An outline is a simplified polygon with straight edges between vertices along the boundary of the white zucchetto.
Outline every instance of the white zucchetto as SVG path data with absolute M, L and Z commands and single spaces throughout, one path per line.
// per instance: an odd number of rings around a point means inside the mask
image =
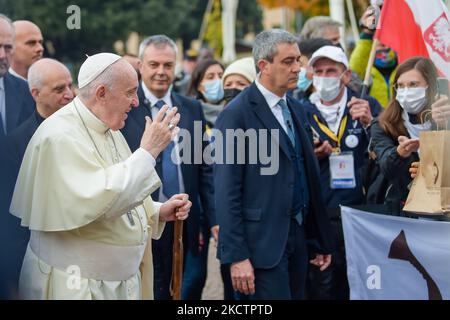
M 79 71 L 78 79 L 78 83 L 79 89 L 83 88 L 90 83 L 95 79 L 104 71 L 111 65 L 120 59 L 121 59 L 121 56 L 111 53 L 100 53 L 88 57 L 82 65 Z

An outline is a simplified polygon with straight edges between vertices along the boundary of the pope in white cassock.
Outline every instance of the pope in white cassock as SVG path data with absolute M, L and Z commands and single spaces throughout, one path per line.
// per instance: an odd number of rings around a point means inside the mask
M 185 194 L 176 195 L 163 204 L 151 202 L 150 194 L 162 184 L 154 168 L 156 157 L 178 133 L 179 114 L 175 108 L 166 114 L 167 107 L 163 107 L 153 122 L 148 117 L 140 148 L 132 154 L 120 131 L 130 110 L 138 105 L 137 91 L 138 85 L 137 74 L 130 64 L 119 56 L 108 53 L 101 53 L 88 58 L 81 67 L 78 78 L 80 95 L 42 123 L 32 138 L 26 151 L 17 182 L 10 211 L 21 220 L 22 225 L 31 229 L 31 236 L 21 271 L 19 293 L 24 299 L 151 299 L 153 295 L 153 275 L 151 251 L 151 238 L 157 239 L 161 234 L 165 221 L 187 218 L 191 203 Z

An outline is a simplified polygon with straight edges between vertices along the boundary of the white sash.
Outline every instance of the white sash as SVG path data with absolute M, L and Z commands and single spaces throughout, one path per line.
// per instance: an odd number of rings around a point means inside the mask
M 138 272 L 147 242 L 139 246 L 120 246 L 102 243 L 77 237 L 67 232 L 49 232 L 31 231 L 30 246 L 35 255 L 42 261 L 51 266 L 66 272 L 70 266 L 75 266 L 79 268 L 82 278 L 109 281 L 121 281 L 128 280 Z

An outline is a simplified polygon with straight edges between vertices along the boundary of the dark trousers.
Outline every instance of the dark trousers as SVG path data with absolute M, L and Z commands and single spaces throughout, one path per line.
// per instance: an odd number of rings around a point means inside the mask
M 160 240 L 152 241 L 153 264 L 154 270 L 154 296 L 155 300 L 172 300 L 170 290 L 172 270 L 174 222 L 167 222 Z M 188 247 L 184 246 L 184 264 L 181 297 L 187 300 L 200 300 L 203 288 L 206 281 L 207 271 L 207 267 L 208 249 L 210 233 L 205 226 L 204 233 L 205 245 L 198 254 L 194 254 Z M 184 233 L 185 237 L 189 235 Z
M 204 286 L 206 281 L 207 273 L 208 251 L 209 247 L 210 233 L 207 227 L 203 230 L 204 245 L 196 255 L 190 250 L 186 250 L 184 258 L 184 271 L 183 276 L 181 296 L 182 300 L 200 300 Z
M 322 271 L 317 267 L 310 265 L 308 272 L 307 287 L 307 298 L 313 300 L 349 300 L 349 288 L 347 274 L 347 269 L 343 234 L 342 223 L 339 217 L 337 217 L 330 220 L 331 224 L 335 246 L 335 250 L 332 257 L 332 263 L 326 270 Z
M 173 239 L 173 230 L 174 222 L 167 222 L 160 239 L 152 241 L 153 266 L 154 268 L 154 300 L 171 300 L 170 287 L 172 272 Z
M 307 272 L 308 256 L 305 233 L 304 227 L 298 225 L 294 219 L 292 219 L 287 243 L 282 257 L 280 261 L 274 268 L 268 269 L 263 269 L 255 268 L 255 294 L 250 297 L 251 300 L 299 300 L 304 298 L 305 285 Z
M 224 287 L 224 300 L 236 300 L 235 294 L 236 294 L 233 288 L 232 284 L 230 268 L 230 264 L 221 264 L 220 267 L 221 275 Z

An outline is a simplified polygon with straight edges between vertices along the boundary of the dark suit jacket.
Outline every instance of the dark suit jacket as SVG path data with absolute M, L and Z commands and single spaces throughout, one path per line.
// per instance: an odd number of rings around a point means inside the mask
M 0 249 L 0 269 L 3 275 L 7 275 L 4 279 L 0 276 L 0 294 L 0 298 L 16 298 L 11 295 L 11 291 L 17 290 L 19 276 L 23 260 L 29 239 L 29 232 L 28 228 L 21 227 L 19 219 L 9 213 L 9 207 L 17 178 L 23 157 L 28 144 L 35 131 L 42 122 L 43 118 L 35 110 L 29 118 L 7 136 L 0 137 L 0 174 L 2 178 L 0 185 L 0 237 L 2 245 Z M 7 292 L 2 290 L 7 288 Z
M 31 138 L 44 119 L 39 115 L 37 111 L 34 111 L 29 117 L 28 119 L 15 129 L 7 136 L 2 138 L 5 142 L 5 155 L 7 172 L 6 173 L 13 184 L 11 189 L 13 189 L 26 149 Z
M 35 109 L 35 103 L 29 91 L 27 82 L 8 73 L 4 76 L 5 98 L 5 102 L 7 134 L 9 134 L 32 114 Z M 4 135 L 3 131 L 0 129 L 0 136 Z
M 178 126 L 182 129 L 188 130 L 191 135 L 191 139 L 190 144 L 184 146 L 186 152 L 186 148 L 190 148 L 191 155 L 191 159 L 190 163 L 181 163 L 181 169 L 184 183 L 185 191 L 189 196 L 192 205 L 189 216 L 186 223 L 186 233 L 184 238 L 189 249 L 195 253 L 198 252 L 198 236 L 200 229 L 205 217 L 210 221 L 206 221 L 211 226 L 215 224 L 214 217 L 214 195 L 212 166 L 204 163 L 203 158 L 194 162 L 196 152 L 198 158 L 200 150 L 194 149 L 194 143 L 200 144 L 202 153 L 209 143 L 201 140 L 205 131 L 205 121 L 200 102 L 190 98 L 184 97 L 174 92 L 173 91 L 171 96 L 173 105 L 177 107 L 181 118 Z M 137 108 L 133 108 L 126 121 L 125 127 L 121 130 L 130 147 L 133 152 L 139 148 L 141 139 L 145 128 L 145 116 L 151 116 L 151 110 L 144 104 L 145 96 L 141 86 L 139 86 L 138 93 L 140 104 Z M 162 153 L 156 160 L 156 170 L 159 176 L 162 177 Z M 194 134 L 194 121 L 198 123 L 200 129 L 196 137 Z M 158 201 L 159 189 L 151 195 L 154 200 Z
M 274 175 L 261 175 L 260 169 L 271 165 L 263 165 L 259 156 L 256 164 L 225 164 L 215 163 L 215 184 L 216 214 L 220 225 L 218 255 L 222 264 L 242 261 L 249 258 L 255 268 L 271 268 L 278 264 L 284 252 L 292 219 L 290 211 L 293 197 L 295 166 L 290 157 L 287 141 L 281 137 L 284 132 L 255 84 L 252 84 L 228 105 L 217 120 L 216 127 L 225 138 L 225 129 L 257 129 L 280 129 L 280 140 L 275 145 L 279 152 L 279 169 Z M 313 152 L 311 133 L 305 131 L 310 129 L 300 105 L 289 96 L 286 100 L 292 111 L 292 116 L 300 132 L 300 138 L 304 152 L 306 172 L 310 196 L 310 210 L 305 223 L 307 236 L 315 246 L 315 252 L 331 253 L 331 243 L 329 237 L 329 221 L 325 210 L 320 187 L 318 163 Z M 259 141 L 259 145 L 265 144 L 271 154 L 270 139 L 265 139 L 269 141 Z M 244 148 L 248 161 L 250 147 L 247 139 Z M 224 146 L 231 143 L 225 139 Z M 224 147 L 224 160 L 227 152 Z

